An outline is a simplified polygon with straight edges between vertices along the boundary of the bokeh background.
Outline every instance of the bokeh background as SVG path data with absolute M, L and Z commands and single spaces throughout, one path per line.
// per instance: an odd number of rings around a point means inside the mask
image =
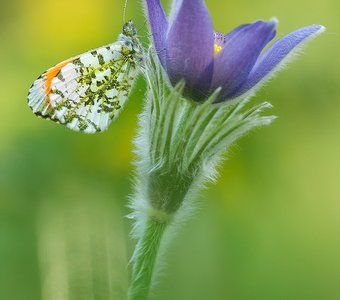
M 273 125 L 253 133 L 238 143 L 229 153 L 229 160 L 222 165 L 220 179 L 203 193 L 201 209 L 174 240 L 167 258 L 167 271 L 156 288 L 153 299 L 306 300 L 340 300 L 340 127 L 340 2 L 336 0 L 311 1 L 307 0 L 270 1 L 266 0 L 207 1 L 217 31 L 227 32 L 241 23 L 276 16 L 280 21 L 278 37 L 305 25 L 322 24 L 328 28 L 327 32 L 312 42 L 301 56 L 255 97 L 254 101 L 269 100 L 275 105 L 272 113 L 280 117 Z M 34 117 L 26 103 L 27 91 L 33 81 L 46 69 L 62 60 L 95 47 L 114 41 L 121 30 L 123 0 L 19 0 L 5 1 L 0 1 L 0 237 L 0 299 L 11 300 L 125 299 L 127 284 L 127 262 L 134 245 L 128 238 L 131 221 L 125 217 L 129 212 L 127 205 L 133 171 L 132 139 L 136 131 L 137 114 L 141 111 L 145 84 L 139 79 L 125 110 L 107 132 L 96 135 L 78 134 L 56 124 Z M 139 1 L 129 0 L 126 17 L 134 19 L 145 44 L 148 36 Z

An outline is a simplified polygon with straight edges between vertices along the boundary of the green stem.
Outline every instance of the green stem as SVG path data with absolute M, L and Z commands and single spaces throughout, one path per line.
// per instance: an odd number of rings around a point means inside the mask
M 131 283 L 129 289 L 129 300 L 144 300 L 148 299 L 154 268 L 159 248 L 164 231 L 167 225 L 167 223 L 156 218 L 151 218 L 147 220 L 144 232 L 142 236 L 139 240 L 136 246 L 135 251 L 133 255 L 133 261 Z

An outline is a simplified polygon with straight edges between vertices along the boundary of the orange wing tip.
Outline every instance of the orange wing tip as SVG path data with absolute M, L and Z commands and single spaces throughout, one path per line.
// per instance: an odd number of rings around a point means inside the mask
M 76 59 L 74 58 L 70 58 L 58 64 L 47 71 L 45 75 L 46 76 L 45 89 L 46 96 L 49 97 L 49 96 L 51 92 L 51 88 L 53 79 L 56 77 L 63 67 L 72 62 Z

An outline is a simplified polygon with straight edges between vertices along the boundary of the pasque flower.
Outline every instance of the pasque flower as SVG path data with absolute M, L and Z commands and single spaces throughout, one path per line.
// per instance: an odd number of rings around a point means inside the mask
M 240 25 L 226 35 L 214 31 L 212 20 L 203 0 L 174 0 L 173 17 L 170 25 L 159 0 L 146 0 L 146 4 L 150 26 L 155 47 L 162 65 L 166 71 L 173 86 L 184 79 L 185 85 L 184 95 L 196 101 L 204 101 L 218 88 L 222 88 L 215 102 L 219 102 L 251 94 L 274 74 L 302 44 L 324 30 L 324 26 L 316 25 L 301 28 L 274 42 L 268 49 L 263 52 L 264 47 L 276 36 L 277 19 L 273 19 L 268 22 L 260 20 L 250 24 Z
M 170 25 L 159 0 L 144 0 L 154 44 L 144 56 L 143 73 L 147 83 L 147 90 L 145 104 L 139 119 L 139 128 L 135 143 L 137 158 L 134 192 L 131 198 L 131 218 L 135 220 L 133 236 L 138 240 L 131 261 L 131 275 L 128 300 L 148 300 L 150 290 L 159 275 L 158 268 L 164 258 L 163 251 L 175 232 L 190 216 L 197 208 L 197 196 L 207 182 L 215 180 L 218 173 L 217 167 L 233 143 L 254 129 L 271 124 L 276 117 L 263 113 L 272 106 L 266 102 L 255 105 L 249 103 L 250 95 L 277 70 L 306 41 L 322 31 L 324 27 L 316 25 L 302 28 L 276 41 L 267 50 L 263 51 L 267 44 L 275 37 L 277 24 L 275 19 L 268 22 L 260 21 L 239 26 L 226 35 L 214 31 L 211 18 L 203 0 L 173 0 L 171 24 Z M 224 105 L 211 104 L 240 97 L 239 101 L 230 101 Z M 183 96 L 187 99 L 195 101 L 183 101 Z M 169 79 L 172 85 L 166 83 Z

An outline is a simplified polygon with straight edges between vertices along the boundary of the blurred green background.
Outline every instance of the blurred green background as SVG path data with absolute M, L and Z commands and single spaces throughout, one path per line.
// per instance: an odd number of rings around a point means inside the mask
M 301 56 L 256 96 L 255 101 L 269 100 L 275 105 L 272 113 L 280 117 L 272 126 L 251 134 L 236 145 L 229 154 L 229 159 L 220 167 L 221 175 L 216 185 L 212 183 L 202 196 L 202 208 L 177 237 L 169 250 L 167 270 L 155 290 L 154 299 L 304 300 L 340 300 L 340 88 L 340 2 L 336 0 L 313 1 L 305 0 L 270 1 L 266 0 L 207 1 L 217 30 L 225 33 L 241 23 L 276 16 L 280 21 L 278 37 L 305 25 L 322 24 L 328 28 L 327 32 L 312 42 Z M 129 213 L 127 205 L 133 171 L 132 139 L 136 131 L 137 115 L 141 110 L 145 84 L 140 78 L 124 111 L 107 132 L 96 135 L 77 134 L 59 125 L 34 117 L 26 103 L 27 91 L 33 81 L 46 69 L 62 60 L 92 48 L 112 42 L 121 30 L 123 0 L 59 0 L 14 0 L 0 2 L 0 104 L 0 300 L 124 299 L 127 286 L 127 262 L 134 244 L 127 239 L 131 223 L 125 216 Z M 145 42 L 147 34 L 139 1 L 129 0 L 126 17 L 134 19 Z

